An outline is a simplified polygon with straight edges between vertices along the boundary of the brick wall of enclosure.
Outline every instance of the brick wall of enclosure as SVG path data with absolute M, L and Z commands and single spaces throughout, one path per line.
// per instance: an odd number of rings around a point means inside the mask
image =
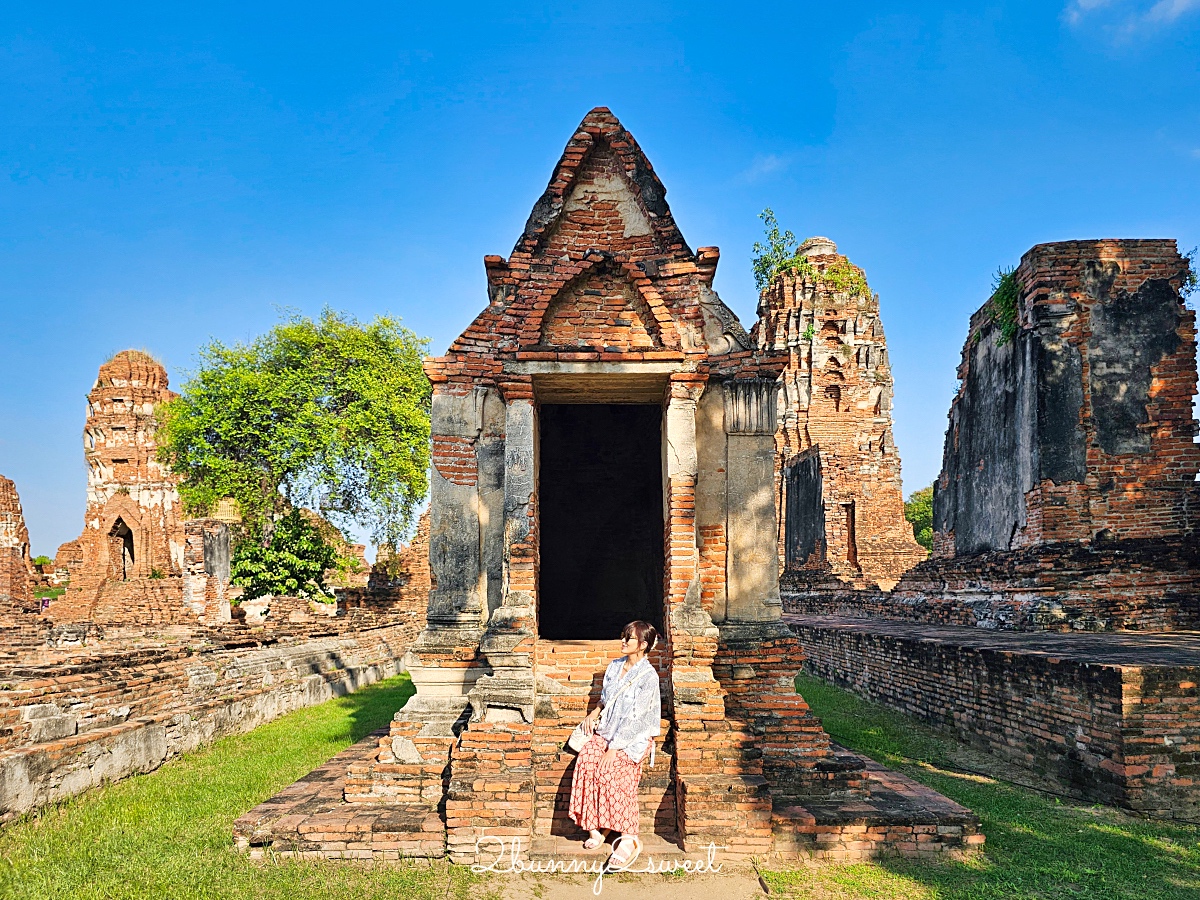
M 910 570 L 893 591 L 849 590 L 834 581 L 815 587 L 809 579 L 792 580 L 786 573 L 780 587 L 786 613 L 894 619 L 1019 631 L 1099 631 L 1130 630 L 1151 632 L 1200 629 L 1200 544 L 1189 538 L 1049 545 L 949 559 L 936 557 Z
M 1049 656 L 956 645 L 950 641 L 906 639 L 887 634 L 806 624 L 793 624 L 806 650 L 805 671 L 940 728 L 960 740 L 1056 784 L 1065 795 L 1120 806 L 1148 815 L 1194 820 L 1200 817 L 1200 667 L 1098 665 Z
M 223 641 L 218 633 L 194 634 L 189 641 L 160 641 L 158 646 L 65 653 L 47 650 L 40 661 L 31 659 L 0 669 L 0 821 L 109 781 L 152 770 L 170 758 L 225 734 L 250 730 L 287 712 L 344 694 L 400 671 L 400 659 L 422 622 L 389 625 L 322 638 L 279 640 L 264 645 L 251 638 Z

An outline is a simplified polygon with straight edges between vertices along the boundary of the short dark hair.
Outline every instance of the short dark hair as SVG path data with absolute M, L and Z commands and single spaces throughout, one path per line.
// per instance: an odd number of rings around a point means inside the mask
M 621 632 L 622 640 L 633 636 L 639 643 L 646 642 L 646 653 L 654 647 L 658 637 L 658 633 L 654 626 L 643 620 L 636 620 L 626 625 Z

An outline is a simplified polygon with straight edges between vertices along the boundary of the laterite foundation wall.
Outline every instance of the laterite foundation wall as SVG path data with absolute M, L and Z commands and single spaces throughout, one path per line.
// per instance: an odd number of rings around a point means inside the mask
M 263 646 L 193 649 L 186 643 L 137 651 L 111 652 L 0 671 L 0 821 L 110 781 L 154 769 L 170 758 L 227 734 L 248 731 L 283 714 L 345 694 L 401 671 L 400 659 L 415 634 L 411 624 L 396 624 L 344 635 Z
M 1189 538 L 1117 541 L 1098 544 L 1058 544 L 951 559 L 934 558 L 910 570 L 893 591 L 850 590 L 832 579 L 818 587 L 808 579 L 793 581 L 788 572 L 782 577 L 781 596 L 785 613 L 880 618 L 1017 631 L 1101 631 L 1128 630 L 1152 632 L 1200 629 L 1200 544 Z
M 1044 656 L 959 646 L 934 640 L 908 640 L 866 631 L 792 624 L 806 650 L 806 672 L 924 721 L 967 743 L 1057 783 L 1065 794 L 1082 799 L 1116 805 L 1159 818 L 1200 819 L 1200 667 L 1098 665 Z

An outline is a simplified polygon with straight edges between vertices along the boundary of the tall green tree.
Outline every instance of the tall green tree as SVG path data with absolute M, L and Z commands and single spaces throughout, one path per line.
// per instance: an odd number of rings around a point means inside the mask
M 295 506 L 313 508 L 342 529 L 359 524 L 378 542 L 394 544 L 409 531 L 415 511 L 426 495 L 430 448 L 431 387 L 420 366 L 428 344 L 387 316 L 363 324 L 347 314 L 325 309 L 317 320 L 294 314 L 249 344 L 226 345 L 214 339 L 200 350 L 198 367 L 177 398 L 160 408 L 160 458 L 182 477 L 179 492 L 190 515 L 208 514 L 222 497 L 233 497 L 240 506 L 246 533 L 269 549 L 276 524 Z
M 933 483 L 927 487 L 913 492 L 904 505 L 906 519 L 912 526 L 915 539 L 927 550 L 932 551 L 933 543 Z

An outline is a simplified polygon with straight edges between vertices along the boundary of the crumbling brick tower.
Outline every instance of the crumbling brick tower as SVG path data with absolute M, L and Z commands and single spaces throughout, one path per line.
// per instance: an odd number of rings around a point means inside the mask
M 1191 407 L 1197 384 L 1195 313 L 1186 306 L 1178 290 L 1188 266 L 1172 240 L 1106 240 L 1041 244 L 1026 252 L 1016 272 L 1018 291 L 1012 340 L 1004 340 L 991 303 L 974 314 L 959 373 L 961 385 L 950 410 L 943 469 L 935 489 L 936 556 L 1016 549 L 1052 542 L 1171 537 L 1194 534 L 1198 516 L 1196 477 L 1200 454 Z
M 30 576 L 32 569 L 29 537 L 15 483 L 0 475 L 0 626 L 14 624 L 20 620 L 22 613 L 36 608 L 32 599 Z
M 175 477 L 156 459 L 155 406 L 174 397 L 165 368 L 144 352 L 129 350 L 120 352 L 102 366 L 88 399 L 83 448 L 88 468 L 88 498 L 83 535 L 59 549 L 57 563 L 69 571 L 71 582 L 68 593 L 51 605 L 50 614 L 57 622 L 94 620 L 99 613 L 105 621 L 133 621 L 150 610 L 137 608 L 146 602 L 164 607 L 156 612 L 155 621 L 170 621 L 169 608 L 182 605 L 182 598 L 162 598 L 167 577 L 183 574 L 185 539 Z M 177 579 L 171 583 L 171 591 L 182 590 Z
M 862 271 L 839 254 L 833 241 L 818 237 L 807 240 L 800 246 L 801 265 L 776 276 L 760 298 L 760 321 L 755 334 L 760 349 L 786 355 L 787 365 L 782 376 L 782 417 L 776 441 L 780 459 L 779 498 L 782 561 L 792 583 L 832 576 L 845 586 L 891 588 L 905 571 L 927 557 L 904 517 L 899 457 L 892 431 L 892 379 L 877 297 L 870 291 Z
M 571 140 L 510 257 L 485 256 L 490 303 L 442 357 L 431 360 L 433 454 L 428 625 L 407 659 L 417 694 L 398 714 L 373 763 L 351 769 L 344 795 L 353 803 L 394 802 L 393 828 L 431 834 L 444 796 L 446 848 L 453 860 L 473 860 L 476 838 L 548 835 L 562 824 L 570 758 L 561 745 L 596 694 L 595 675 L 613 652 L 620 625 L 639 617 L 663 630 L 664 710 L 670 735 L 657 763 L 670 771 L 657 785 L 648 826 L 669 822 L 689 846 L 714 840 L 741 853 L 767 853 L 786 805 L 862 795 L 862 762 L 838 757 L 792 683 L 801 661 L 799 645 L 780 620 L 774 491 L 777 378 L 786 358 L 754 344 L 711 287 L 719 255 L 715 248 L 690 249 L 673 221 L 663 186 L 632 137 L 606 108 L 590 112 Z
M 962 383 L 951 407 L 942 468 L 934 494 L 935 558 L 912 572 L 898 590 L 937 597 L 945 605 L 959 594 L 975 597 L 972 617 L 1011 628 L 1140 629 L 1200 628 L 1196 533 L 1200 512 L 1200 448 L 1192 406 L 1197 384 L 1195 315 L 1179 293 L 1189 267 L 1172 240 L 1097 240 L 1039 244 L 1026 253 L 1015 273 L 1016 294 L 1010 333 L 1004 334 L 1004 312 L 992 300 L 973 315 L 958 374 Z

